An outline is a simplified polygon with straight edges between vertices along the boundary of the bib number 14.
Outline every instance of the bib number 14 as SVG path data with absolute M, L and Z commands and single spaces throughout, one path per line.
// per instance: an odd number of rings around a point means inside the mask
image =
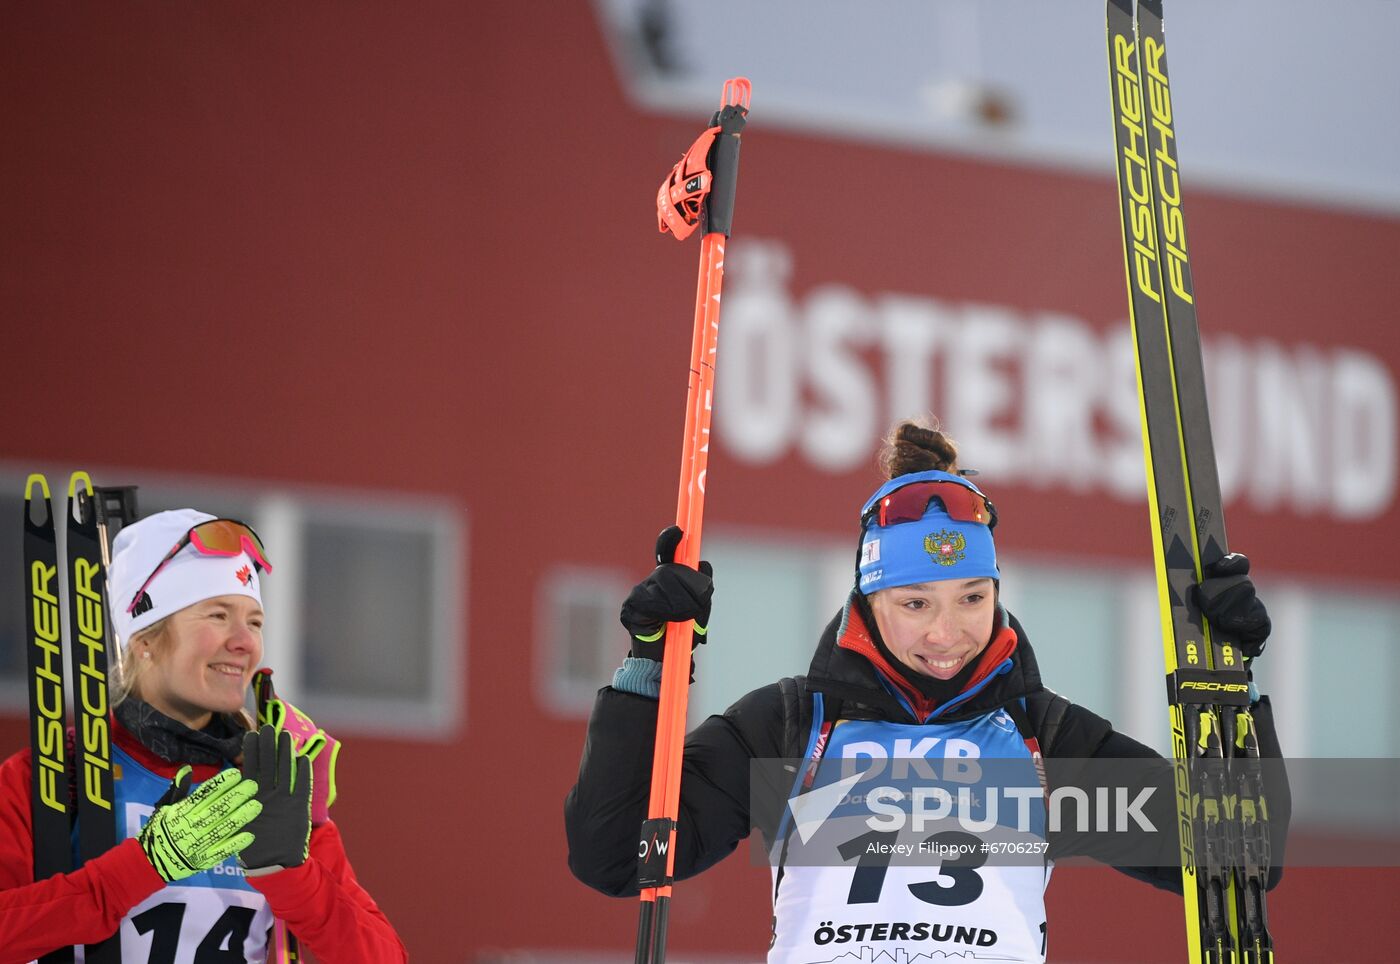
M 200 942 L 193 955 L 193 964 L 242 964 L 245 960 L 244 949 L 255 915 L 254 909 L 229 905 Z M 183 902 L 166 902 L 150 908 L 130 920 L 139 934 L 153 934 L 147 964 L 174 964 L 180 943 L 180 933 L 186 908 Z

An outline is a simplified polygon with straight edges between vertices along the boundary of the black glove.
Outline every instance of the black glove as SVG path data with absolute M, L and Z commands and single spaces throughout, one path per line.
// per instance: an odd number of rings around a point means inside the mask
M 713 590 L 712 568 L 707 561 L 700 561 L 698 570 L 673 562 L 675 551 L 683 536 L 682 529 L 673 525 L 659 533 L 656 545 L 657 567 L 630 592 L 621 609 L 620 620 L 631 636 L 631 656 L 658 661 L 663 660 L 666 623 L 693 620 L 695 628 L 692 648 L 704 642 L 709 620 Z
M 269 872 L 301 865 L 307 859 L 311 826 L 312 775 L 310 759 L 296 756 L 291 733 L 264 724 L 258 731 L 248 733 L 244 736 L 242 775 L 257 782 L 256 798 L 262 805 L 262 812 L 245 827 L 254 835 L 254 841 L 239 853 L 239 862 L 252 876 L 255 871 Z
M 1237 642 L 1241 653 L 1247 659 L 1257 658 L 1262 652 L 1271 630 L 1271 620 L 1264 605 L 1257 596 L 1255 587 L 1248 575 L 1250 567 L 1249 559 L 1241 553 L 1229 553 L 1204 569 L 1202 582 L 1192 587 L 1194 600 L 1211 626 L 1219 629 L 1229 639 Z

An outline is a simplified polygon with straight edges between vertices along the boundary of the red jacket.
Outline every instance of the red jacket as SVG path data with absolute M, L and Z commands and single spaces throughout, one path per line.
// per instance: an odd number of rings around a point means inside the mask
M 165 886 L 135 839 L 128 839 L 75 872 L 34 882 L 33 871 L 30 788 L 30 750 L 25 750 L 0 763 L 0 964 L 23 964 L 61 946 L 98 942 L 115 933 L 129 910 Z M 407 952 L 391 924 L 356 879 L 334 823 L 329 822 L 312 830 L 308 860 L 300 866 L 247 880 L 266 897 L 271 910 L 317 958 L 328 963 L 407 961 Z M 153 755 L 115 720 L 112 727 L 115 742 L 154 773 L 172 778 L 179 767 Z M 219 768 L 195 765 L 193 779 L 197 782 L 212 778 Z

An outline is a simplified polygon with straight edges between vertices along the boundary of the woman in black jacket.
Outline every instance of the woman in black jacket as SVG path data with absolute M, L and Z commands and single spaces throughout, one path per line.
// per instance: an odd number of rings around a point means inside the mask
M 864 506 L 856 588 L 822 635 L 807 675 L 756 689 L 688 734 L 684 755 L 675 860 L 677 879 L 697 874 L 726 856 L 757 826 L 773 859 L 774 931 L 770 961 L 812 961 L 943 952 L 1042 962 L 1047 947 L 1043 897 L 1052 857 L 1079 854 L 1125 864 L 1106 835 L 1047 832 L 1045 796 L 1026 794 L 1028 822 L 1006 805 L 990 833 L 970 838 L 947 817 L 990 816 L 977 789 L 937 826 L 955 828 L 931 835 L 913 819 L 939 789 L 885 786 L 898 771 L 937 776 L 924 759 L 981 765 L 995 783 L 1019 765 L 1033 774 L 1043 761 L 1159 759 L 1152 750 L 1043 686 L 1025 630 L 1000 604 L 994 541 L 995 509 L 957 469 L 957 449 L 943 433 L 908 421 L 898 428 L 882 459 L 888 480 Z M 694 619 L 703 634 L 713 588 L 707 564 L 697 571 L 670 562 L 681 533 L 672 527 L 658 540 L 658 568 L 628 596 L 621 618 L 633 638 L 631 655 L 596 699 L 577 782 L 565 802 L 571 869 L 579 879 L 608 895 L 637 894 L 636 843 L 648 796 L 665 622 Z M 1241 556 L 1228 556 L 1196 590 L 1210 623 L 1231 631 L 1246 659 L 1259 655 L 1271 626 Z M 1169 837 L 1164 854 L 1178 853 L 1170 773 L 1158 767 L 1162 793 L 1146 794 L 1140 813 Z M 1286 783 L 1274 779 L 1267 787 L 1275 854 L 1280 851 L 1289 809 Z M 1250 694 L 1263 757 L 1280 757 L 1268 698 Z M 1167 890 L 1182 890 L 1180 866 L 1119 867 Z M 979 847 L 992 836 L 1022 855 L 1017 860 L 988 859 Z M 801 798 L 826 788 L 823 804 L 804 809 Z M 1122 778 L 1150 784 L 1154 776 L 1136 773 Z

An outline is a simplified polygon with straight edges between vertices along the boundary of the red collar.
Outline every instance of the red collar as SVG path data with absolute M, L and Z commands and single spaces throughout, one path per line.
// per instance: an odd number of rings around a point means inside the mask
M 924 696 L 903 674 L 889 663 L 876 645 L 857 606 L 850 604 L 844 629 L 837 643 L 839 647 L 855 652 L 870 661 L 881 675 L 895 686 L 913 708 L 919 721 L 926 721 L 938 707 L 938 702 Z M 1007 625 L 1003 625 L 983 651 L 973 675 L 961 692 L 965 693 L 987 679 L 1014 651 L 1018 643 L 1017 634 Z

